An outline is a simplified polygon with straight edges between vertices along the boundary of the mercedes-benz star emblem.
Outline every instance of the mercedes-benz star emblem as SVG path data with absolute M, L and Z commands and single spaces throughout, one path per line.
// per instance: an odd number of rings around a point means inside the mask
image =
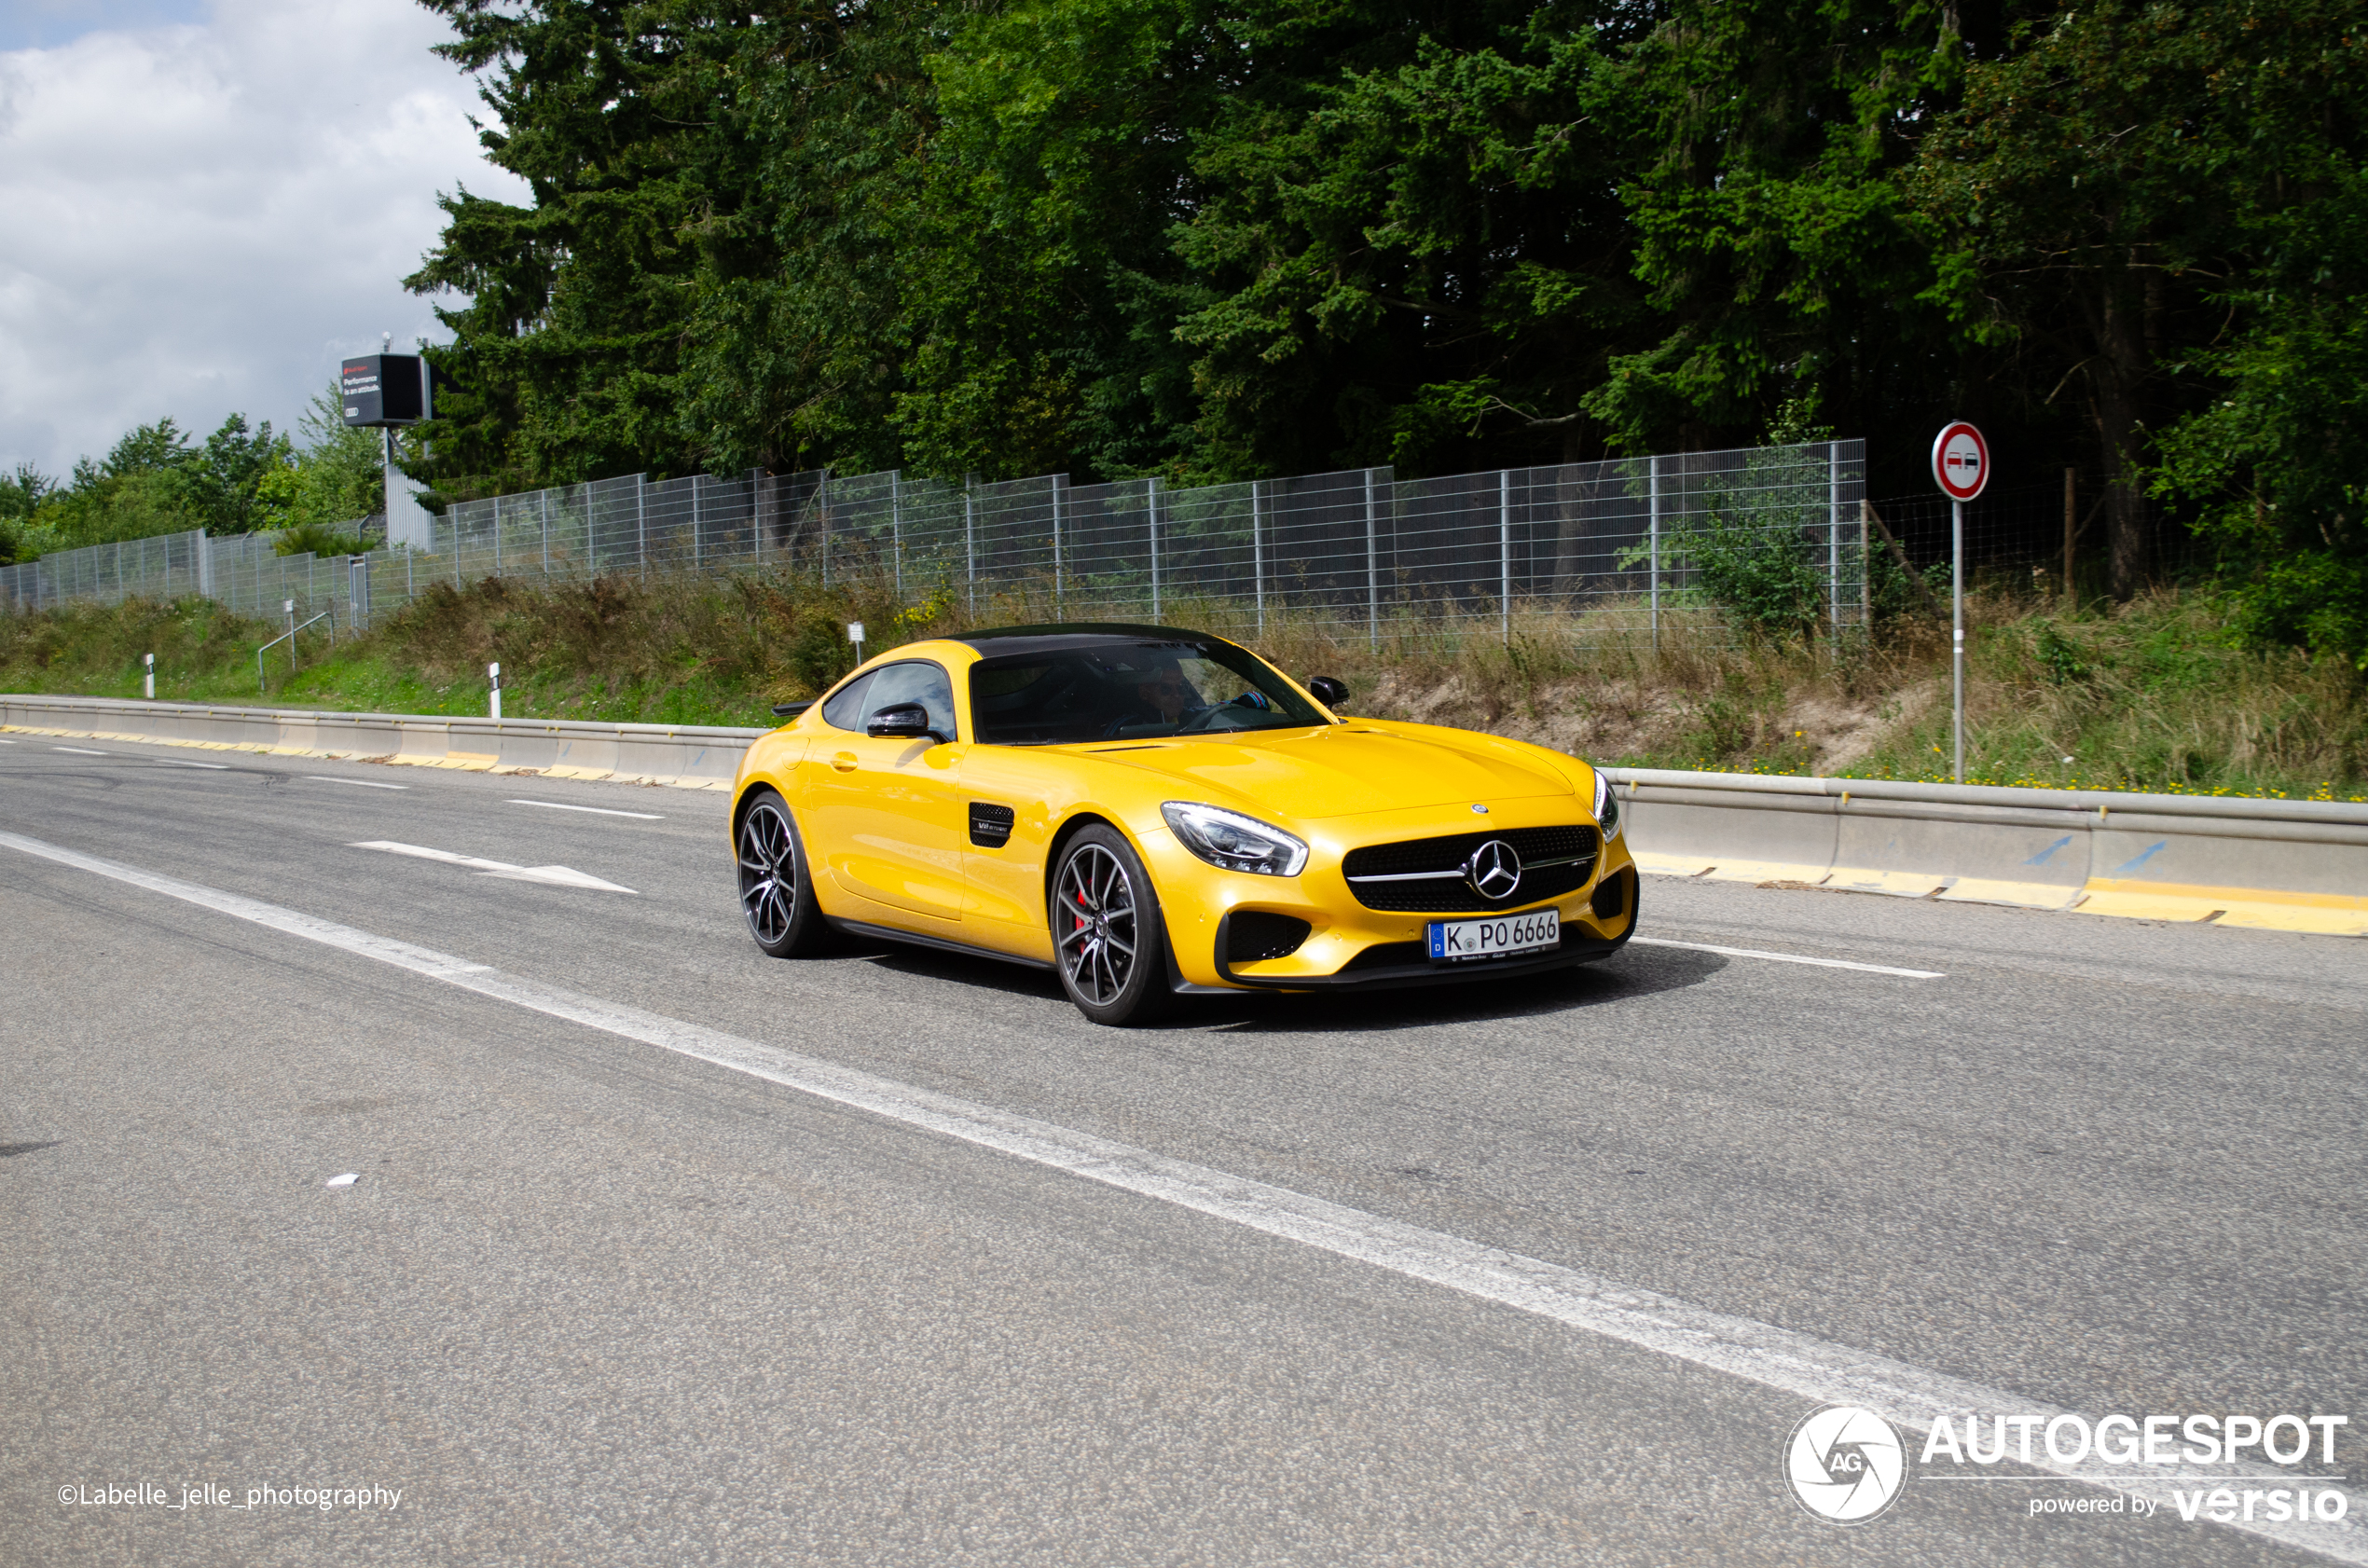
M 1473 851 L 1464 868 L 1468 884 L 1484 899 L 1500 902 L 1509 899 L 1518 887 L 1521 877 L 1521 865 L 1516 851 L 1504 841 L 1493 839 L 1485 842 Z

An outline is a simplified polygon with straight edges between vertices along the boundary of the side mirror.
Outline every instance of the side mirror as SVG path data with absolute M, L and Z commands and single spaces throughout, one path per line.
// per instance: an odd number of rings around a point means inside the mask
M 875 711 L 867 722 L 866 734 L 874 737 L 907 739 L 934 736 L 926 707 L 919 704 L 901 704 L 887 707 Z
M 1325 676 L 1311 678 L 1306 683 L 1308 691 L 1328 707 L 1336 708 L 1348 698 L 1350 693 L 1345 683 L 1335 678 Z

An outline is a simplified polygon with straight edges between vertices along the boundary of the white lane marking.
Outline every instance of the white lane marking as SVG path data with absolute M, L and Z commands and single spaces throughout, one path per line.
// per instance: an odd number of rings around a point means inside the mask
M 484 970 L 482 966 L 254 900 L 150 873 L 0 831 L 0 845 L 124 882 L 293 935 L 385 961 L 438 979 L 457 966 L 463 970 Z
M 2074 1411 L 1766 1324 L 1718 1314 L 1647 1290 L 1085 1134 L 517 976 L 271 905 L 0 831 L 1 845 L 441 980 L 455 986 L 1281 1238 L 1564 1324 L 1812 1400 L 1863 1406 L 1921 1435 L 1939 1417 L 2034 1413 L 2044 1423 Z M 2368 1564 L 2368 1500 L 2350 1492 L 2342 1521 L 2237 1520 L 2224 1526 L 2354 1564 Z M 2071 1463 L 2034 1458 L 2030 1468 L 2130 1496 L 2167 1482 L 2211 1488 L 2225 1479 L 2191 1465 L 2112 1466 L 2091 1457 Z
M 54 751 L 84 755 L 103 756 L 116 754 L 109 751 L 65 746 L 53 746 L 49 748 Z
M 388 841 L 362 841 L 347 846 L 376 850 L 462 866 L 495 878 L 635 894 L 634 890 L 558 864 L 529 868 L 428 847 Z
M 328 1188 L 335 1189 L 350 1187 L 358 1182 L 358 1173 L 349 1172 L 329 1178 L 324 1185 Z
M 307 780 L 383 790 L 408 790 L 407 785 L 345 778 L 324 776 L 300 776 Z
M 568 811 L 654 820 L 665 819 L 663 815 L 526 799 L 510 799 L 506 804 Z
M 220 764 L 174 759 L 153 759 L 164 765 L 171 765 L 211 770 L 228 770 L 228 764 Z
M 1918 979 L 1946 978 L 1946 973 L 1828 958 L 1636 936 L 1631 939 L 1631 944 L 1659 946 L 1703 952 L 1736 957 L 1742 957 Z

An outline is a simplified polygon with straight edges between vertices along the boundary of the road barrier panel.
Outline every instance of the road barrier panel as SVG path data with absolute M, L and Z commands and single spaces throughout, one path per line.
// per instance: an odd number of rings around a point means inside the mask
M 1646 873 L 2322 934 L 2368 936 L 2368 805 L 1605 768 L 1620 793 L 1631 850 Z M 0 695 L 0 728 L 47 736 L 728 791 L 744 750 L 764 729 L 314 712 L 80 697 Z

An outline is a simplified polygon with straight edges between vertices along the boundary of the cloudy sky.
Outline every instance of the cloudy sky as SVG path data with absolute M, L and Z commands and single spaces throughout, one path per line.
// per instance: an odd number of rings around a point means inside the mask
M 435 195 L 457 188 L 522 201 L 524 186 L 484 161 L 466 116 L 484 112 L 470 80 L 427 50 L 448 33 L 411 0 L 0 0 L 0 469 L 27 461 L 62 476 L 79 455 L 101 455 L 131 426 L 169 415 L 202 435 L 235 410 L 287 429 L 347 354 L 442 337 L 427 301 L 400 288 L 441 230 Z

